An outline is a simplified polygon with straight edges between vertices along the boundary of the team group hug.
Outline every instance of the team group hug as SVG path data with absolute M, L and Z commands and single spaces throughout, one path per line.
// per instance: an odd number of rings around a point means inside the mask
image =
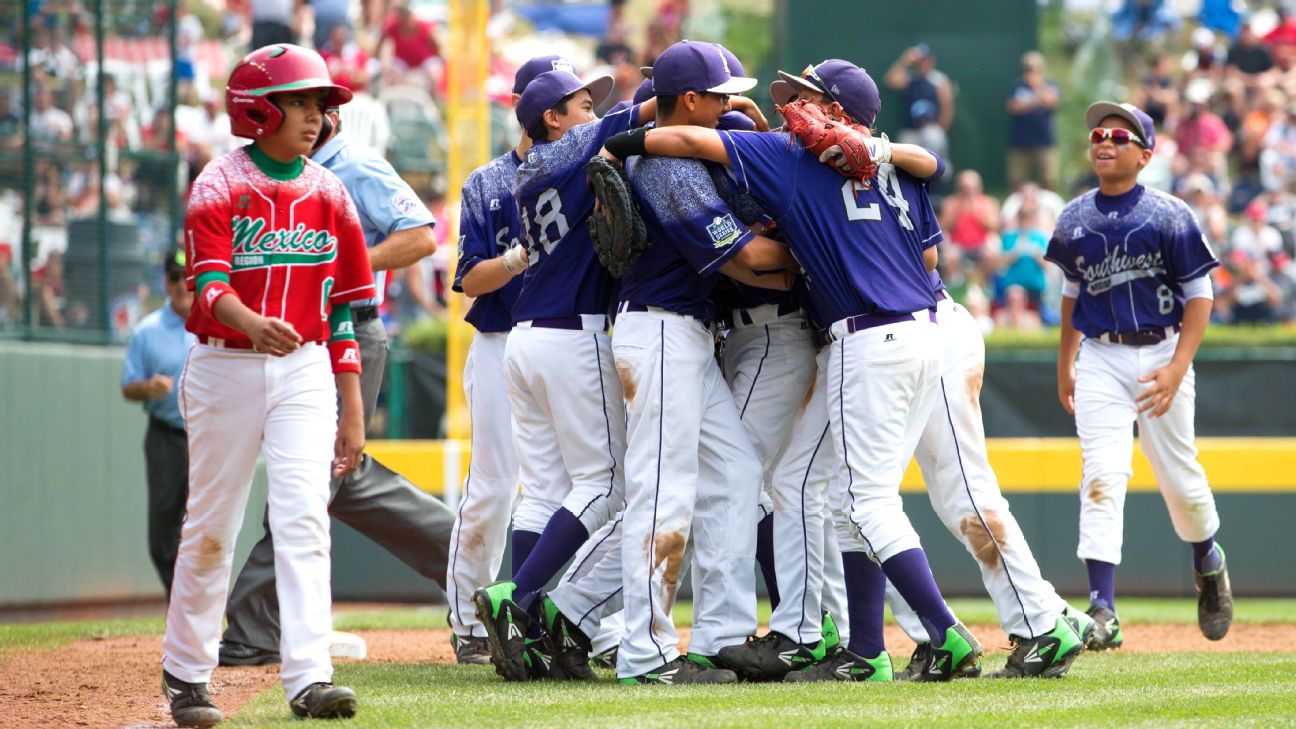
M 745 93 L 758 84 L 720 44 L 681 41 L 657 56 L 634 99 L 595 115 L 614 87 L 611 77 L 584 78 L 561 56 L 533 57 L 517 70 L 512 99 L 523 134 L 515 149 L 472 172 L 463 186 L 454 290 L 473 298 L 466 319 L 476 330 L 462 377 L 472 422 L 472 456 L 447 545 L 427 539 L 440 504 L 361 452 L 385 357 L 386 341 L 366 347 L 384 269 L 396 267 L 382 241 L 435 224 L 385 163 L 344 147 L 346 89 L 335 85 L 315 52 L 282 43 L 252 52 L 233 70 L 225 98 L 234 133 L 252 143 L 210 163 L 195 182 L 185 221 L 186 283 L 196 294 L 186 327 L 199 338 L 186 364 L 179 399 L 189 433 L 190 488 L 163 638 L 163 684 L 177 725 L 210 726 L 224 719 L 207 686 L 245 622 L 271 623 L 288 704 L 302 718 L 352 717 L 357 694 L 332 682 L 329 514 L 379 503 L 405 518 L 383 544 L 413 566 L 421 553 L 441 549 L 453 644 L 460 663 L 491 663 L 504 680 L 597 680 L 591 665 L 613 667 L 620 683 L 669 685 L 747 681 L 941 681 L 982 676 L 982 645 L 945 603 L 899 493 L 906 466 L 916 458 L 935 514 L 972 555 L 1013 649 L 998 678 L 1062 677 L 1082 651 L 1120 648 L 1123 639 L 1114 597 L 1135 423 L 1179 537 L 1190 545 L 1203 635 L 1218 641 L 1232 622 L 1232 600 L 1213 498 L 1194 446 L 1192 361 L 1209 317 L 1214 256 L 1184 203 L 1136 182 L 1156 142 L 1152 121 L 1133 105 L 1099 101 L 1086 110 L 1090 161 L 1101 185 L 1065 207 L 1046 255 L 1066 274 L 1057 387 L 1061 406 L 1074 415 L 1081 447 L 1079 556 L 1090 575 L 1090 606 L 1071 607 L 1043 576 L 990 466 L 978 399 L 986 360 L 980 329 L 935 273 L 942 233 L 929 195 L 946 162 L 925 148 L 892 142 L 874 126 L 882 101 L 869 73 L 834 58 L 773 81 L 768 90 L 788 124 L 776 131 Z M 258 454 L 264 455 L 269 483 L 267 535 L 230 593 L 233 552 Z M 917 647 L 904 667 L 894 665 L 883 634 L 885 605 Z M 692 629 L 683 653 L 671 611 L 686 575 L 692 592 Z M 757 624 L 757 569 L 774 608 L 764 635 Z M 605 231 L 639 228 L 643 243 L 628 254 Z M 236 605 L 260 599 L 268 608 L 236 622 Z M 507 542 L 510 577 L 497 582 Z

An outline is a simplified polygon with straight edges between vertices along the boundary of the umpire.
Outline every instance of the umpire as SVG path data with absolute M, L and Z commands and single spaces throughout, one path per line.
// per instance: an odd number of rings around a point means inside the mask
M 167 304 L 140 321 L 129 341 L 121 382 L 124 399 L 142 403 L 150 418 L 144 444 L 148 493 L 148 537 L 149 553 L 169 598 L 188 490 L 188 453 L 184 422 L 177 404 L 177 389 L 190 347 L 195 343 L 195 336 L 184 328 L 194 295 L 185 285 L 185 252 L 177 250 L 168 255 L 165 262 Z
M 325 121 L 312 159 L 339 176 L 357 206 L 379 295 L 383 293 L 386 271 L 411 266 L 437 249 L 432 229 L 436 222 L 421 200 L 381 156 L 349 146 L 340 129 L 339 109 L 326 110 Z M 445 588 L 448 548 L 455 515 L 444 504 L 366 454 L 353 474 L 331 482 L 330 514 L 378 543 L 419 573 Z M 272 540 L 267 521 L 265 537 L 255 545 L 231 592 L 227 613 L 228 624 L 219 652 L 220 665 L 256 665 L 279 662 L 280 628 Z M 377 311 L 381 298 L 352 303 L 352 316 L 363 365 L 361 386 L 366 427 L 373 415 L 383 376 L 389 347 L 386 331 Z

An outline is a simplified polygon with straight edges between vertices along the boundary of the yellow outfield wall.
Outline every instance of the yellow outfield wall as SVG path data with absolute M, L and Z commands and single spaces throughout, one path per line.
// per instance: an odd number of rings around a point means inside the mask
M 1200 460 L 1205 468 L 1213 489 L 1218 492 L 1296 492 L 1296 438 L 1198 438 Z M 1005 492 L 1068 492 L 1077 488 L 1081 472 L 1081 460 L 1078 442 L 1073 438 L 1006 438 L 989 440 L 988 444 L 990 459 Z M 468 441 L 405 440 L 368 442 L 367 452 L 429 493 L 443 495 L 446 483 L 460 483 L 468 467 L 469 447 Z M 1133 492 L 1148 492 L 1157 490 L 1151 469 L 1136 441 L 1133 475 L 1128 489 Z M 911 463 L 905 475 L 901 490 L 911 492 L 923 490 L 922 475 L 915 463 Z M 457 487 L 449 497 L 457 497 Z

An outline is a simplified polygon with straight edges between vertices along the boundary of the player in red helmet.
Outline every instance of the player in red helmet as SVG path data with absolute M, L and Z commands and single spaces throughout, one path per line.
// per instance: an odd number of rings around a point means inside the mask
M 325 107 L 347 102 L 352 94 L 331 82 L 320 55 L 288 43 L 261 48 L 245 57 L 231 74 L 226 97 L 233 134 L 255 140 L 250 145 L 213 160 L 195 180 L 184 226 L 188 284 L 197 296 L 186 325 L 199 338 L 186 363 L 179 399 L 189 433 L 189 494 L 163 643 L 163 687 L 179 726 L 211 726 L 224 718 L 206 688 L 215 665 L 235 545 L 259 451 L 266 458 L 270 526 L 274 534 L 278 597 L 283 617 L 281 678 L 294 715 L 316 718 L 349 717 L 355 713 L 355 692 L 331 684 L 330 633 L 329 478 L 354 470 L 364 445 L 363 414 L 359 384 L 360 359 L 347 302 L 375 295 L 361 226 L 353 203 L 338 177 L 306 158 L 321 133 Z

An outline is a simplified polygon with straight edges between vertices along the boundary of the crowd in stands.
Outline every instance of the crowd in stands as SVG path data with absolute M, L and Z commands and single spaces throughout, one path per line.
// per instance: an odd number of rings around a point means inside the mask
M 220 83 L 238 56 L 263 42 L 290 41 L 318 48 L 336 80 L 358 96 L 343 112 L 352 142 L 382 150 L 440 218 L 445 219 L 445 165 L 448 143 L 441 107 L 447 86 L 445 4 L 402 0 L 213 0 L 178 4 L 174 118 L 168 106 L 172 73 L 167 3 L 122 2 L 131 12 L 112 13 L 104 49 L 102 123 L 93 21 L 82 0 L 32 0 L 34 15 L 25 62 L 17 22 L 0 27 L 0 330 L 22 322 L 25 294 L 20 243 L 24 203 L 15 182 L 21 179 L 24 131 L 36 150 L 30 210 L 35 249 L 31 287 L 34 322 L 53 327 L 84 325 L 87 312 L 68 302 L 65 273 L 75 276 L 68 226 L 99 214 L 136 227 L 141 250 L 153 266 L 171 246 L 186 187 L 207 161 L 242 144 L 228 132 Z M 1188 201 L 1224 266 L 1215 272 L 1218 322 L 1287 322 L 1296 319 L 1296 240 L 1296 0 L 1250 2 L 1260 11 L 1239 16 L 1233 4 L 1204 0 L 1198 19 L 1181 18 L 1161 0 L 1127 0 L 1111 15 L 1113 34 L 1126 58 L 1128 99 L 1153 115 L 1160 133 L 1153 161 L 1140 180 Z M 990 194 L 977 170 L 961 168 L 947 136 L 957 110 L 958 71 L 937 68 L 939 48 L 919 44 L 905 50 L 877 79 L 903 98 L 897 140 L 922 144 L 948 158 L 954 171 L 936 199 L 945 236 L 940 268 L 952 289 L 987 329 L 1033 330 L 1058 323 L 1060 286 L 1058 269 L 1042 259 L 1064 201 L 1096 183 L 1077 159 L 1063 180 L 1055 118 L 1063 91 L 1037 51 L 1021 57 L 1021 76 L 1004 93 L 1003 113 L 1010 118 L 1003 200 Z M 637 70 L 682 36 L 690 10 L 688 0 L 653 0 L 654 10 L 638 28 L 626 16 L 623 0 L 615 0 L 603 36 L 569 46 L 583 69 L 612 74 L 617 85 L 606 106 L 631 98 L 642 79 Z M 445 280 L 455 246 L 446 245 L 434 260 L 389 278 L 387 317 L 393 330 L 422 317 L 444 315 Z M 486 89 L 492 100 L 492 154 L 514 144 L 517 133 L 507 106 L 513 71 L 528 49 L 524 43 L 494 43 Z M 116 297 L 125 328 L 159 296 L 160 285 Z M 496 38 L 519 20 L 497 0 L 488 31 Z M 31 129 L 23 129 L 22 64 L 31 68 Z M 107 144 L 102 176 L 97 146 L 101 127 Z

